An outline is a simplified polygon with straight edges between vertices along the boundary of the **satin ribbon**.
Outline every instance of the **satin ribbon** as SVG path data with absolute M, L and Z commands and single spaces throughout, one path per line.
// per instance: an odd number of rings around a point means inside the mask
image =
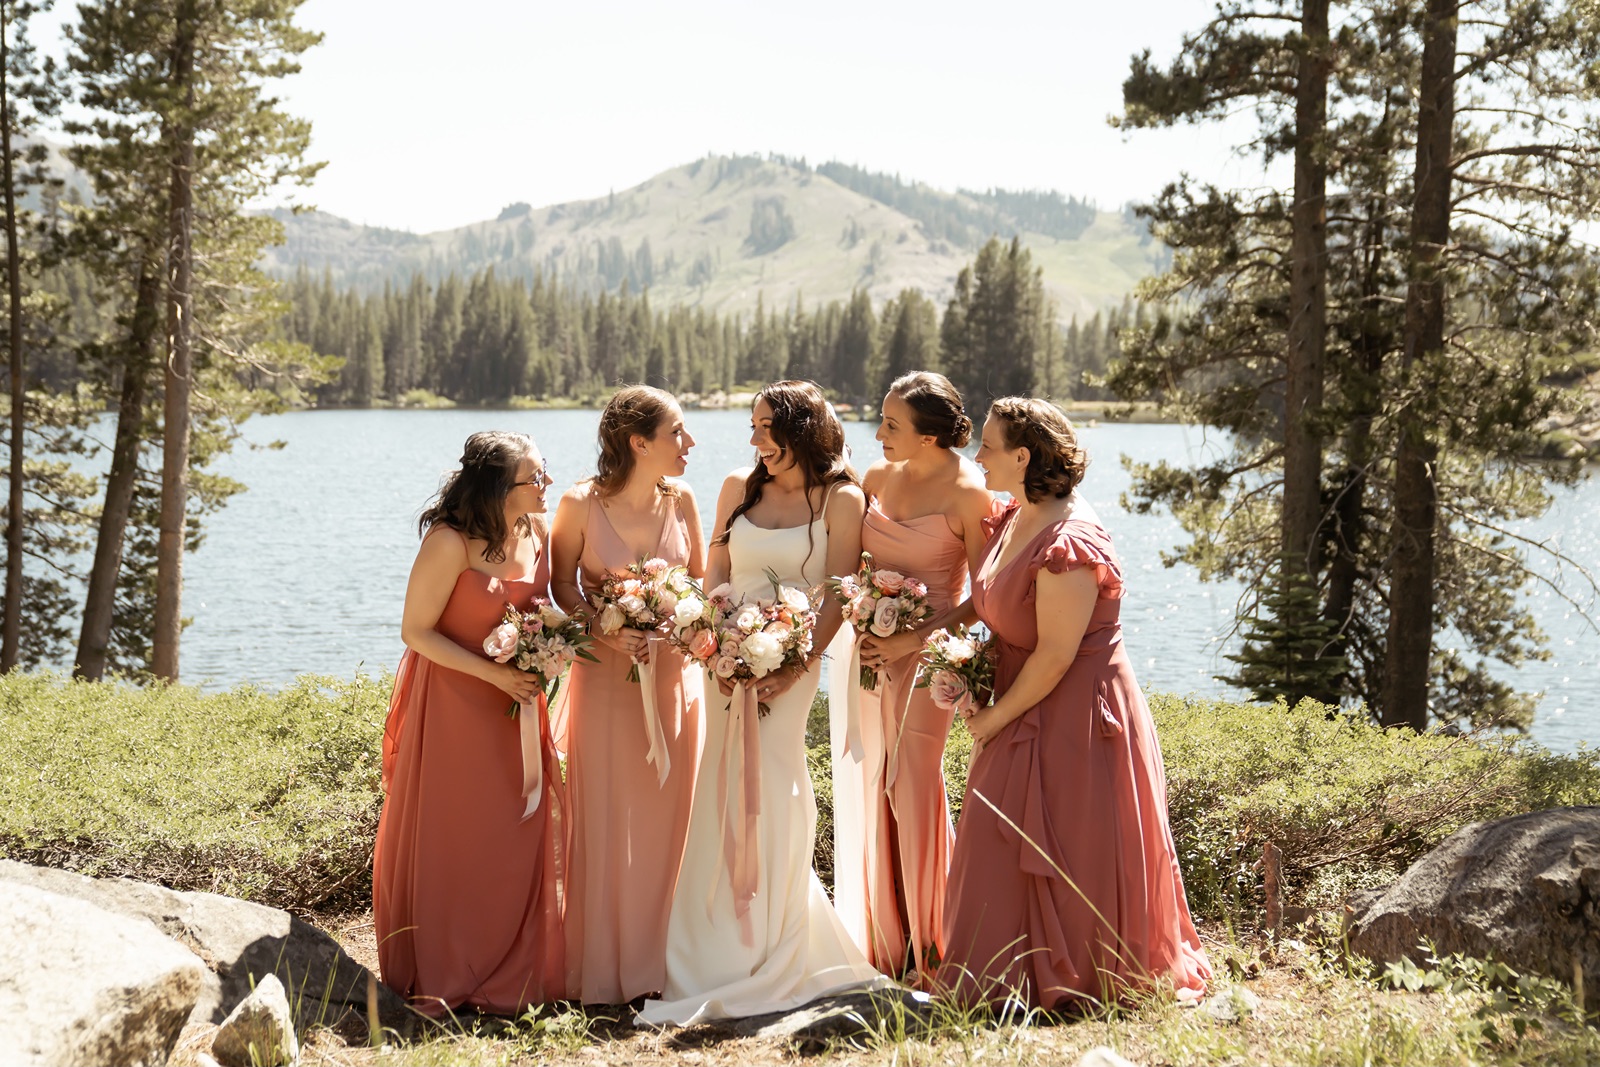
M 900 687 L 898 706 L 894 711 L 895 735 L 894 747 L 886 755 L 884 790 L 888 794 L 891 810 L 894 810 L 892 788 L 897 777 L 901 744 L 906 731 L 907 717 L 916 682 L 921 671 L 914 653 L 903 661 L 909 669 L 909 676 L 902 681 Z M 879 693 L 880 699 L 890 684 L 887 671 L 880 671 Z
M 652 634 L 647 637 L 647 660 L 632 660 L 638 670 L 640 681 L 645 735 L 648 742 L 647 762 L 657 768 L 658 786 L 665 786 L 672 764 L 657 709 L 657 680 L 656 665 L 662 639 L 659 635 Z
M 852 636 L 850 666 L 843 685 L 830 685 L 830 696 L 843 691 L 845 695 L 844 706 L 845 721 L 842 749 L 834 754 L 836 759 L 846 755 L 859 764 L 864 758 L 859 680 L 861 675 L 860 637 Z M 880 676 L 880 693 L 882 681 Z
M 547 719 L 547 703 L 545 695 L 542 691 L 537 698 L 537 707 L 524 705 L 518 715 L 518 725 L 522 764 L 522 794 L 526 800 L 525 810 L 520 821 L 525 821 L 536 813 L 540 805 L 543 793 L 543 739 L 544 725 Z
M 760 746 L 757 697 L 753 686 L 741 681 L 735 683 L 728 710 L 728 718 L 720 760 L 717 798 L 720 834 L 729 874 L 735 912 L 741 924 L 741 935 L 746 946 L 753 945 L 753 931 L 749 913 L 760 879 L 757 827 L 761 804 Z M 736 752 L 742 754 L 741 782 L 732 783 L 732 767 Z M 713 908 L 717 886 L 713 883 L 712 893 L 707 902 L 708 917 L 714 918 Z

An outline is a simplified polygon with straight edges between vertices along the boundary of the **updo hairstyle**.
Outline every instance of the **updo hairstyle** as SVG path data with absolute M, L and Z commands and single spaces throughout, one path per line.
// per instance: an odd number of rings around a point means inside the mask
M 636 435 L 651 439 L 672 412 L 675 399 L 669 392 L 643 385 L 626 386 L 614 394 L 601 415 L 598 432 L 599 450 L 596 475 L 591 479 L 591 486 L 601 496 L 612 496 L 625 486 L 637 462 L 631 447 L 631 438 Z M 665 495 L 676 495 L 677 488 L 664 479 L 657 486 Z
M 419 537 L 437 525 L 445 525 L 468 538 L 485 541 L 484 560 L 492 564 L 505 561 L 505 543 L 508 538 L 505 515 L 505 503 L 517 480 L 519 464 L 536 447 L 533 438 L 526 434 L 508 431 L 487 431 L 473 434 L 466 441 L 459 469 L 448 474 L 432 504 L 423 511 L 419 519 Z M 517 533 L 525 535 L 532 531 L 524 516 L 517 523 Z
M 1038 503 L 1047 497 L 1065 498 L 1076 488 L 1083 478 L 1088 463 L 1087 453 L 1079 443 L 1070 421 L 1055 405 L 1043 400 L 1025 397 L 1006 397 L 994 400 L 989 410 L 989 418 L 999 420 L 1007 449 L 1026 447 L 1029 451 L 1028 465 L 1024 474 L 1024 491 L 1029 503 Z
M 972 436 L 973 424 L 965 412 L 962 396 L 944 375 L 932 372 L 916 371 L 899 377 L 890 386 L 888 392 L 904 401 L 911 409 L 913 426 L 918 434 L 934 436 L 939 448 L 962 448 L 968 444 Z

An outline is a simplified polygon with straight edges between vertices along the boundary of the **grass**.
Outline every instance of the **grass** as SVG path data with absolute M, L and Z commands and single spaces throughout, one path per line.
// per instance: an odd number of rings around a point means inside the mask
M 989 1015 L 939 1008 L 929 1025 L 891 1013 L 860 1041 L 826 1049 L 828 1059 L 869 1064 L 1057 1063 L 1104 1043 L 1137 1062 L 1480 1063 L 1600 1061 L 1600 1039 L 1560 1001 L 1560 987 L 1510 983 L 1495 969 L 1442 960 L 1431 971 L 1389 978 L 1325 950 L 1256 933 L 1264 902 L 1258 861 L 1268 841 L 1282 852 L 1286 903 L 1314 910 L 1335 907 L 1351 889 L 1386 883 L 1450 832 L 1473 821 L 1553 806 L 1600 802 L 1600 752 L 1557 755 L 1517 738 L 1424 736 L 1382 730 L 1312 703 L 1290 707 L 1152 696 L 1166 761 L 1173 828 L 1193 908 L 1219 974 L 1218 994 L 1245 987 L 1263 998 L 1262 1010 L 1234 1024 L 1159 998 L 1069 1022 L 1044 1016 L 1000 1025 Z M 35 863 L 220 892 L 308 913 L 371 966 L 370 858 L 379 807 L 379 750 L 389 679 L 304 677 L 278 694 L 245 685 L 222 693 L 13 674 L 0 678 L 0 855 Z M 312 1028 L 306 1039 L 309 1061 L 359 1064 L 475 1062 L 787 1062 L 796 1051 L 712 1027 L 665 1034 L 634 1032 L 624 1014 L 547 1008 L 518 1020 L 464 1018 L 426 1029 L 413 1041 L 374 1051 L 359 1020 Z M 806 739 L 820 813 L 816 865 L 826 883 L 832 871 L 831 791 L 825 701 L 817 700 Z M 952 805 L 959 809 L 968 756 L 967 736 L 958 728 L 945 754 Z

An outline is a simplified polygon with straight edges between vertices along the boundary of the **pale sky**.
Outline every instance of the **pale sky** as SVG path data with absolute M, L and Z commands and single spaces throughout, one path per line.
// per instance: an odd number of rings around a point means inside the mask
M 425 232 L 494 217 L 507 203 L 547 204 L 602 196 L 712 152 L 801 155 L 814 164 L 834 158 L 944 188 L 1051 188 L 1111 207 L 1150 196 L 1181 172 L 1250 185 L 1260 173 L 1232 159 L 1229 146 L 1254 125 L 1123 133 L 1108 128 L 1105 117 L 1118 109 L 1130 55 L 1148 46 L 1163 61 L 1214 11 L 1210 0 L 1120 0 L 1113 2 L 989 0 L 987 4 L 818 1 L 805 6 L 685 0 L 670 4 L 465 0 L 446 5 L 410 0 L 306 0 L 297 21 L 326 35 L 281 92 L 291 109 L 314 123 L 313 157 L 328 164 L 304 201 L 357 222 Z

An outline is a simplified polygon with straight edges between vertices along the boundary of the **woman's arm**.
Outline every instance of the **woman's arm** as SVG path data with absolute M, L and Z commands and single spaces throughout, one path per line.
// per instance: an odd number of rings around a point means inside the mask
M 1057 685 L 1073 663 L 1093 612 L 1098 594 L 1097 568 L 1081 565 L 1057 574 L 1042 567 L 1036 576 L 1036 618 L 1039 644 L 1029 655 L 1013 685 L 989 707 L 980 710 L 965 721 L 968 729 L 978 743 L 986 743 L 1006 726 L 1043 700 Z
M 729 581 L 731 573 L 731 563 L 727 542 L 717 543 L 733 511 L 743 499 L 745 483 L 753 468 L 742 468 L 732 472 L 726 477 L 719 494 L 713 530 L 714 534 L 713 543 L 708 547 L 704 584 L 707 592 Z
M 578 484 L 564 493 L 558 505 L 553 523 L 550 542 L 551 560 L 551 593 L 558 607 L 574 616 L 586 616 L 591 613 L 579 581 L 578 569 L 585 542 L 590 493 L 584 486 Z
M 685 483 L 679 482 L 678 486 L 680 494 L 680 504 L 688 531 L 689 547 L 689 556 L 687 568 L 690 577 L 697 580 L 703 579 L 706 574 L 706 550 L 705 537 L 698 511 L 697 500 L 691 488 Z
M 825 574 L 830 575 L 846 575 L 855 573 L 861 564 L 861 533 L 865 512 L 865 497 L 860 488 L 852 484 L 843 484 L 833 491 L 826 507 L 827 548 Z M 832 640 L 843 622 L 842 607 L 833 596 L 824 596 L 814 635 L 812 658 L 819 657 Z
M 402 638 L 407 647 L 436 664 L 489 682 L 518 702 L 528 704 L 534 701 L 540 689 L 536 677 L 509 664 L 501 664 L 468 650 L 436 629 L 460 575 L 468 568 L 468 546 L 465 538 L 452 529 L 439 529 L 426 536 L 420 548 L 409 577 L 402 619 Z

